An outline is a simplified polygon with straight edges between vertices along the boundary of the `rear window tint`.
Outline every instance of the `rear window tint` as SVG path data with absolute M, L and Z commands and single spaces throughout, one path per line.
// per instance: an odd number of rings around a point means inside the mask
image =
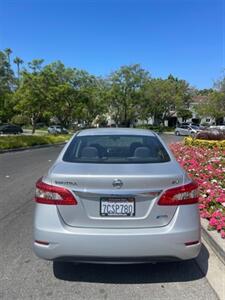
M 91 135 L 89 136 L 75 136 L 66 151 L 62 159 L 67 162 L 90 163 L 138 163 L 161 163 L 170 161 L 170 158 L 167 152 L 156 136 L 123 135 Z

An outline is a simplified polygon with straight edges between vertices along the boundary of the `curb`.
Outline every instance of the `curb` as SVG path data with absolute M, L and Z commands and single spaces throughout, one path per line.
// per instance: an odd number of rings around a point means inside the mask
M 195 260 L 203 275 L 205 277 L 209 284 L 216 294 L 218 298 L 216 299 L 220 300 L 224 300 L 225 298 L 225 280 L 223 280 L 225 273 L 225 266 L 217 256 L 212 248 L 204 238 L 202 234 L 202 247 L 200 252 L 198 256 Z M 208 299 L 207 296 L 206 299 Z
M 37 145 L 29 147 L 14 148 L 10 149 L 6 149 L 0 150 L 0 154 L 14 152 L 16 152 L 28 150 L 33 150 L 43 148 L 58 146 L 67 144 L 65 143 L 67 142 L 61 142 L 63 143 L 49 144 Z
M 207 231 L 208 221 L 204 219 L 201 219 L 202 236 L 209 245 L 220 260 L 225 266 L 225 240 L 222 239 L 217 232 L 217 231 Z

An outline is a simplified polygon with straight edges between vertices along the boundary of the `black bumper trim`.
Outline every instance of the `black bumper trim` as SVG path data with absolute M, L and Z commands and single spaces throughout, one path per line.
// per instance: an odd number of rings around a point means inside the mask
M 102 262 L 111 263 L 109 262 L 116 263 L 142 263 L 167 262 L 171 262 L 180 261 L 182 260 L 176 257 L 166 256 L 137 257 L 105 257 L 85 256 L 61 256 L 63 257 L 58 257 L 53 260 L 56 261 L 76 262 L 86 262 L 86 263 L 90 262 L 94 262 L 98 263 Z

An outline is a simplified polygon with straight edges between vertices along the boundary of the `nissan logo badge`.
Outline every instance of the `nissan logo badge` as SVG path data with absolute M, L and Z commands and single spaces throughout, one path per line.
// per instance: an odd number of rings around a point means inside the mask
M 114 179 L 112 184 L 114 188 L 120 189 L 123 185 L 123 184 L 122 180 L 118 179 Z

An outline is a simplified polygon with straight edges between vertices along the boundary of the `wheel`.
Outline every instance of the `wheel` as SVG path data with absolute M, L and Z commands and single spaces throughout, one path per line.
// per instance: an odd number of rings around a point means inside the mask
M 178 131 L 176 131 L 175 134 L 176 136 L 180 136 L 180 132 Z

